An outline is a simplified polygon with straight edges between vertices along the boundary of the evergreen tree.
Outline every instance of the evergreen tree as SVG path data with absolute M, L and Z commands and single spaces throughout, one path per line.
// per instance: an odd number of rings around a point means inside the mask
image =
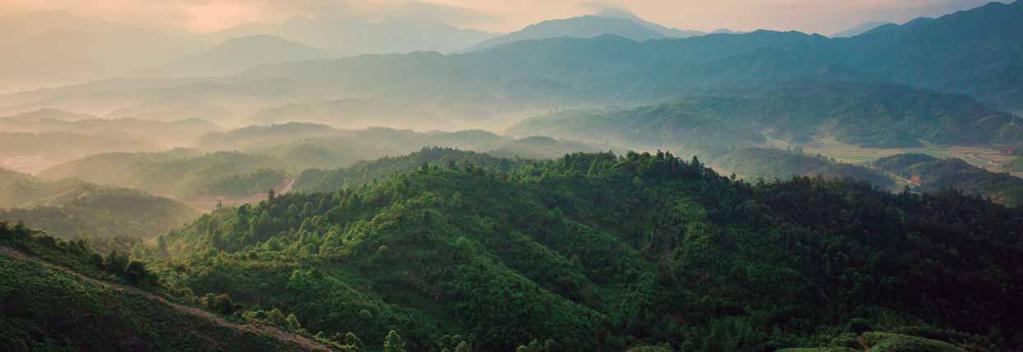
M 391 330 L 385 338 L 383 352 L 406 352 L 406 348 L 404 343 L 401 337 L 395 330 Z
M 353 348 L 353 351 L 360 351 L 365 349 L 364 343 L 355 333 L 351 332 L 347 332 L 344 336 L 343 341 L 346 346 L 350 346 L 350 348 Z

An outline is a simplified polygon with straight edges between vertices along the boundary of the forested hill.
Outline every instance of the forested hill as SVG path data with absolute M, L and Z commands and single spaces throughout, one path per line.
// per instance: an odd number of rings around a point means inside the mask
M 845 143 L 862 146 L 886 148 L 922 145 L 920 141 L 938 144 L 963 144 L 1010 143 L 1023 140 L 1023 129 L 1019 125 L 1021 118 L 987 108 L 966 96 L 933 92 L 899 85 L 804 82 L 785 84 L 769 88 L 724 89 L 644 106 L 598 110 L 568 110 L 525 120 L 508 129 L 511 134 L 539 134 L 585 141 L 611 141 L 629 146 L 675 147 L 679 145 L 721 152 L 732 147 L 746 147 L 763 143 L 766 135 L 799 143 L 823 136 L 831 136 Z
M 517 99 L 544 104 L 565 99 L 599 100 L 662 97 L 702 88 L 749 86 L 810 79 L 899 83 L 954 93 L 964 93 L 1001 108 L 1017 110 L 1021 107 L 1023 56 L 1023 1 L 1009 4 L 997 3 L 933 19 L 922 19 L 900 26 L 890 25 L 854 38 L 833 39 L 796 32 L 757 31 L 743 34 L 716 34 L 684 39 L 637 42 L 613 35 L 588 39 L 562 38 L 516 42 L 486 50 L 459 55 L 417 54 L 364 57 L 308 63 L 293 63 L 264 66 L 246 73 L 245 78 L 285 77 L 317 85 L 326 84 L 351 92 L 382 96 L 480 97 L 494 100 Z
M 348 187 L 355 187 L 372 182 L 385 180 L 395 175 L 409 172 L 426 165 L 456 165 L 480 167 L 503 172 L 507 172 L 522 162 L 508 159 L 494 157 L 486 154 L 447 148 L 424 148 L 417 152 L 402 156 L 394 157 L 386 157 L 371 161 L 363 161 L 349 167 L 329 170 L 315 169 L 306 170 L 300 174 L 294 185 L 294 190 L 301 192 L 333 192 Z
M 991 172 L 969 164 L 961 159 L 951 158 L 942 159 L 922 154 L 902 154 L 876 160 L 871 165 L 876 168 L 892 174 L 909 181 L 916 191 L 927 192 L 936 192 L 944 189 L 953 188 L 968 194 L 979 195 L 1009 206 L 1017 206 L 1023 203 L 1023 179 L 1007 174 Z
M 819 177 L 830 179 L 850 179 L 867 182 L 881 189 L 888 190 L 894 190 L 898 188 L 895 181 L 885 173 L 873 170 L 865 166 L 841 163 L 819 155 L 814 156 L 805 154 L 797 150 L 791 151 L 767 148 L 746 148 L 733 151 L 712 160 L 717 171 L 731 172 L 747 180 L 754 180 L 761 179 L 767 181 L 785 180 L 797 176 Z
M 0 169 L 0 221 L 22 222 L 33 229 L 43 231 L 52 236 L 70 239 L 84 239 L 94 248 L 106 252 L 113 248 L 127 249 L 134 245 L 153 238 L 171 229 L 192 221 L 200 215 L 198 211 L 187 205 L 173 200 L 152 195 L 141 191 L 109 186 L 101 186 L 74 179 L 63 179 L 56 181 L 48 181 L 26 174 Z
M 326 351 L 327 347 L 310 339 L 269 327 L 233 323 L 191 306 L 175 303 L 159 294 L 159 284 L 142 262 L 114 253 L 104 256 L 94 253 L 82 241 L 64 241 L 41 235 L 22 226 L 0 221 L 0 350 L 7 351 L 316 351 Z
M 222 209 L 162 238 L 171 257 L 164 279 L 177 290 L 228 295 L 236 305 L 228 315 L 253 317 L 275 308 L 295 315 L 303 328 L 341 339 L 348 331 L 366 341 L 382 341 L 390 330 L 398 330 L 410 350 L 437 350 L 461 339 L 479 350 L 507 351 L 536 340 L 534 351 L 572 351 L 613 350 L 664 343 L 686 351 L 765 351 L 789 347 L 833 346 L 835 351 L 857 346 L 856 335 L 865 331 L 883 331 L 941 340 L 952 350 L 999 350 L 1023 344 L 1017 329 L 1023 319 L 1023 212 L 952 192 L 929 195 L 889 194 L 864 184 L 801 178 L 779 183 L 753 185 L 718 175 L 695 160 L 687 162 L 668 154 L 629 154 L 620 157 L 612 154 L 573 154 L 551 162 L 529 163 L 504 171 L 470 165 L 430 164 L 374 183 L 327 193 L 290 193 L 253 205 Z
M 204 107 L 230 106 L 231 102 L 249 101 L 252 109 L 279 112 L 334 110 L 339 105 L 307 103 L 361 97 L 366 103 L 340 103 L 359 126 L 365 126 L 364 108 L 380 111 L 378 121 L 412 123 L 421 126 L 459 121 L 476 123 L 477 128 L 489 116 L 592 104 L 636 104 L 723 88 L 769 87 L 785 83 L 810 81 L 899 84 L 947 93 L 967 95 L 987 106 L 1019 114 L 1023 107 L 1023 1 L 1008 4 L 998 3 L 933 19 L 922 19 L 899 26 L 887 26 L 853 38 L 833 38 L 796 32 L 757 31 L 739 34 L 716 34 L 680 39 L 634 41 L 616 36 L 589 38 L 557 38 L 521 41 L 473 52 L 447 55 L 423 52 L 265 65 L 233 76 L 186 79 L 124 78 L 0 96 L 0 106 L 21 110 L 35 108 L 96 109 L 97 104 L 114 109 L 127 105 L 180 100 L 176 93 L 187 90 L 191 99 L 181 110 L 218 119 L 243 118 L 228 112 L 209 112 Z M 418 112 L 415 122 L 406 121 L 408 111 Z M 80 96 L 101 96 L 83 105 Z

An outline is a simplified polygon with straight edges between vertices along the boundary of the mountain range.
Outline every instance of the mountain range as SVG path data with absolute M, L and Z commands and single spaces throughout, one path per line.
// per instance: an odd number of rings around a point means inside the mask
M 549 20 L 528 26 L 518 31 L 499 36 L 483 41 L 468 48 L 468 51 L 479 50 L 525 40 L 532 40 L 569 37 L 576 38 L 590 38 L 608 35 L 613 35 L 636 41 L 642 41 L 654 39 L 681 38 L 706 34 L 698 31 L 688 31 L 670 28 L 644 20 L 627 11 L 608 9 L 596 14 L 555 20 Z
M 245 24 L 213 33 L 210 37 L 220 40 L 257 35 L 268 35 L 306 44 L 321 49 L 335 57 L 375 54 L 404 53 L 419 51 L 455 52 L 489 38 L 495 35 L 484 31 L 457 28 L 447 24 L 423 19 L 409 18 L 392 18 L 376 21 L 351 17 L 326 17 L 298 17 L 279 23 L 255 23 Z
M 879 27 L 887 25 L 892 24 L 891 22 L 866 22 L 861 24 L 843 31 L 837 32 L 831 35 L 832 38 L 845 38 L 854 37 L 865 33 L 875 29 Z
M 430 105 L 448 118 L 528 111 L 566 105 L 635 103 L 717 89 L 741 87 L 770 87 L 787 82 L 809 81 L 900 84 L 947 93 L 965 94 L 986 105 L 1013 113 L 1023 109 L 1023 42 L 1020 38 L 1023 14 L 1023 2 L 996 3 L 930 20 L 920 20 L 901 25 L 887 25 L 857 37 L 836 39 L 794 32 L 759 31 L 741 34 L 713 34 L 689 38 L 637 41 L 606 35 L 593 38 L 557 38 L 520 41 L 489 49 L 460 54 L 415 53 L 403 55 L 365 56 L 332 60 L 264 65 L 238 75 L 183 81 L 162 79 L 105 81 L 42 91 L 0 96 L 0 105 L 13 109 L 39 108 L 39 104 L 76 110 L 86 107 L 75 98 L 93 95 L 123 104 L 134 101 L 184 97 L 213 105 L 241 99 L 254 102 L 243 108 L 271 108 L 301 99 L 333 100 L 351 98 L 387 100 L 390 104 Z M 274 86 L 273 95 L 262 87 Z
M 255 35 L 231 38 L 217 45 L 198 55 L 186 57 L 175 63 L 169 65 L 167 69 L 177 74 L 206 76 L 237 72 L 263 64 L 290 61 L 307 61 L 332 57 L 326 51 L 303 44 L 268 35 Z

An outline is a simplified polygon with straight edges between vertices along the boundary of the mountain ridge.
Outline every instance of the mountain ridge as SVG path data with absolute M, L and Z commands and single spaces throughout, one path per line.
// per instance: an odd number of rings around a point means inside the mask
M 646 21 L 627 11 L 604 10 L 596 14 L 560 19 L 545 20 L 528 26 L 520 30 L 487 40 L 469 47 L 465 51 L 476 51 L 525 40 L 534 40 L 564 37 L 587 38 L 597 37 L 605 35 L 614 35 L 636 41 L 643 41 L 652 39 L 681 38 L 705 34 L 702 32 L 681 30 Z

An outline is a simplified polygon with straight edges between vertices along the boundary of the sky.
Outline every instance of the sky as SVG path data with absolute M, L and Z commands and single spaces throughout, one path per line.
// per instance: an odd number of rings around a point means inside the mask
M 828 34 L 843 30 L 865 22 L 886 21 L 900 23 L 921 16 L 934 16 L 982 5 L 990 0 L 600 0 L 430 0 L 419 1 L 397 0 L 0 0 L 0 14 L 34 10 L 60 10 L 87 17 L 97 17 L 116 22 L 138 22 L 171 26 L 194 32 L 211 32 L 250 22 L 279 22 L 297 16 L 342 16 L 378 19 L 393 17 L 413 17 L 440 21 L 460 27 L 499 32 L 509 32 L 546 19 L 563 18 L 593 13 L 606 8 L 625 9 L 647 20 L 676 28 L 708 31 L 723 28 L 742 31 L 758 29 L 789 30 Z

